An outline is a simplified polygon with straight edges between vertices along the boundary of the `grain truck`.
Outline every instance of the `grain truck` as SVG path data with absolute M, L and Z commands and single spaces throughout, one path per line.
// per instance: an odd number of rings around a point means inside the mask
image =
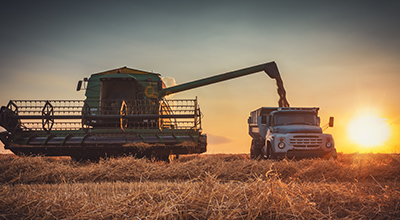
M 282 157 L 293 158 L 318 157 L 327 158 L 332 157 L 336 159 L 337 155 L 332 135 L 323 133 L 324 128 L 333 127 L 334 118 L 330 116 L 329 123 L 321 128 L 320 125 L 320 118 L 318 115 L 319 108 L 285 107 L 262 107 L 251 112 L 248 120 L 249 130 L 249 134 L 252 138 L 250 153 L 252 159 L 260 158 L 271 159 L 284 158 Z

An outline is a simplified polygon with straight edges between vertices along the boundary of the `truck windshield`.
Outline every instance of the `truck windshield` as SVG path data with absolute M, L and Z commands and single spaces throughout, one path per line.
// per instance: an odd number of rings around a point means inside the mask
M 297 124 L 316 125 L 317 125 L 317 122 L 316 115 L 311 113 L 288 112 L 286 113 L 279 113 L 274 115 L 274 125 L 282 125 Z

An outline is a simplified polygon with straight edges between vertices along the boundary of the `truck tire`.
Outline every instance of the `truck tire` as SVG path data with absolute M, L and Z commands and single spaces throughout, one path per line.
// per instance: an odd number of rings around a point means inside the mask
M 250 155 L 251 159 L 255 159 L 253 160 L 258 159 L 260 158 L 260 154 L 256 152 L 256 150 L 252 148 L 250 150 Z
M 331 152 L 331 156 L 332 156 L 334 160 L 336 160 L 338 156 L 337 153 L 336 149 L 335 149 Z
M 267 152 L 266 159 L 276 159 L 276 157 L 274 153 L 272 152 L 272 148 L 270 144 L 271 143 L 268 143 L 267 148 Z
M 251 159 L 260 159 L 262 155 L 261 148 L 258 147 L 260 146 L 257 146 L 255 141 L 253 139 L 252 141 L 250 151 L 250 155 Z

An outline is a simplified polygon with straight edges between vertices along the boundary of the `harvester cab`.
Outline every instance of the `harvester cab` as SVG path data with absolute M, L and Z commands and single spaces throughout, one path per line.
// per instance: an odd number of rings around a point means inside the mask
M 136 119 L 131 117 L 129 121 L 120 117 L 112 117 L 112 115 L 159 115 L 160 108 L 166 110 L 169 106 L 165 103 L 159 103 L 163 100 L 158 98 L 158 91 L 166 87 L 158 74 L 123 67 L 123 68 L 112 70 L 91 75 L 89 79 L 83 80 L 86 90 L 85 94 L 86 98 L 84 103 L 85 109 L 85 114 L 98 115 L 103 115 L 103 119 L 93 120 L 86 120 L 84 125 L 97 128 L 106 127 L 121 127 L 121 129 L 130 128 L 141 128 L 145 127 L 154 129 L 163 128 L 167 123 L 158 123 L 169 120 L 167 119 L 137 117 Z M 77 90 L 81 90 L 82 82 L 79 80 Z
M 272 78 L 277 80 L 278 87 L 283 84 L 279 83 L 280 75 L 275 62 L 270 62 L 170 87 L 166 87 L 159 74 L 125 67 L 94 74 L 78 82 L 77 90 L 85 90 L 86 100 L 10 100 L 7 106 L 3 106 L 0 112 L 0 125 L 5 128 L 7 132 L 2 131 L 0 137 L 6 148 L 19 155 L 70 156 L 76 160 L 89 159 L 96 160 L 101 157 L 106 157 L 128 155 L 142 156 L 165 160 L 171 159 L 171 155 L 206 153 L 207 137 L 202 133 L 201 124 L 201 113 L 197 99 L 171 100 L 165 99 L 167 95 L 200 87 L 259 72 L 264 71 Z

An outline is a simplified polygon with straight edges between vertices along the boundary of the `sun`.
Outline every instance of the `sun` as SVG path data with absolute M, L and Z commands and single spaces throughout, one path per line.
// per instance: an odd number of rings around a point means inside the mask
M 353 119 L 348 125 L 347 129 L 347 133 L 350 139 L 359 145 L 363 147 L 371 147 L 380 146 L 384 144 L 388 139 L 390 135 L 390 131 L 389 127 L 385 121 L 385 120 L 380 118 L 375 115 L 370 114 L 366 115 L 361 115 Z

